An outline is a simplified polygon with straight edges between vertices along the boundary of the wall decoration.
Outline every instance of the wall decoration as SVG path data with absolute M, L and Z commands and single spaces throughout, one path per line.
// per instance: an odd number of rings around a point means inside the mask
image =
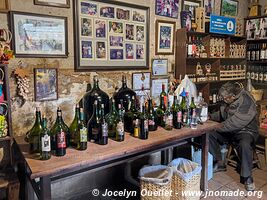
M 13 35 L 12 48 L 16 57 L 67 57 L 68 50 L 67 35 L 67 17 L 58 17 L 46 15 L 33 14 L 29 13 L 15 12 L 11 12 L 11 31 Z
M 181 26 L 182 28 L 186 28 L 186 31 L 191 31 L 192 27 L 192 20 L 191 15 L 189 11 L 181 11 Z
M 246 22 L 246 32 L 247 40 L 267 39 L 267 17 L 263 17 L 261 18 L 247 19 Z
M 175 28 L 175 22 L 158 20 L 156 22 L 156 55 L 162 54 L 167 55 L 169 54 L 170 55 L 174 53 L 174 40 L 175 36 L 174 34 L 176 29 Z
M 53 6 L 57 7 L 61 7 L 70 8 L 70 0 L 34 0 L 34 4 L 39 5 Z
M 111 0 L 112 1 L 98 0 L 78 0 L 74 2 L 74 37 L 75 53 L 75 70 L 111 70 L 118 69 L 122 70 L 137 69 L 147 69 L 149 64 L 149 8 Z M 124 62 L 130 60 L 135 62 Z
M 152 75 L 155 76 L 167 76 L 168 74 L 168 60 L 166 59 L 154 59 L 152 62 Z
M 58 88 L 57 69 L 55 68 L 35 68 L 34 71 L 34 81 L 35 97 L 35 101 L 43 101 L 54 100 L 58 99 Z
M 30 89 L 29 81 L 30 83 L 30 78 L 29 80 L 30 75 L 29 71 L 25 69 L 20 66 L 14 70 L 15 78 L 16 76 L 17 88 L 17 95 L 22 98 L 22 104 L 23 104 L 28 100 L 28 96 L 30 92 L 29 87 Z
M 188 11 L 191 17 L 191 18 L 195 18 L 195 9 L 202 6 L 202 0 L 183 0 L 182 3 L 182 11 Z
M 210 17 L 211 14 L 215 14 L 215 0 L 204 0 L 205 15 L 208 17 Z
M 221 15 L 223 16 L 236 17 L 238 14 L 238 0 L 222 0 L 221 5 Z
M 156 15 L 165 16 L 165 17 L 178 18 L 179 8 L 179 0 L 168 0 L 170 1 L 162 0 L 156 0 L 156 7 L 155 9 Z
M 150 86 L 151 79 L 150 81 L 151 73 L 149 72 L 146 72 L 142 73 L 133 73 L 132 76 L 132 82 L 133 90 L 138 91 L 138 90 L 142 90 L 142 86 L 144 90 L 150 90 L 151 84 Z

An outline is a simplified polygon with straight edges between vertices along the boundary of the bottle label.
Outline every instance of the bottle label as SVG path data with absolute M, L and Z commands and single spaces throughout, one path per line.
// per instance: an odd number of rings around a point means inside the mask
M 182 121 L 182 112 L 180 110 L 177 114 L 177 122 L 181 123 Z
M 150 119 L 148 123 L 149 123 L 150 126 L 154 126 L 155 125 L 155 121 L 152 119 Z
M 120 136 L 124 135 L 124 123 L 121 121 L 120 120 L 117 124 L 116 129 L 118 135 Z
M 80 142 L 87 142 L 87 132 L 88 134 L 87 129 L 86 127 L 82 127 L 84 128 L 80 129 Z
M 166 108 L 167 106 L 167 96 L 164 96 L 164 104 Z
M 167 117 L 167 122 L 166 122 L 169 126 L 173 126 L 173 115 L 172 114 Z
M 192 116 L 192 118 L 195 118 L 196 116 L 196 109 L 193 109 Z
M 149 124 L 148 120 L 144 120 L 144 129 L 147 130 L 148 130 L 148 124 Z
M 133 133 L 134 137 L 139 137 L 139 133 L 140 131 L 139 127 L 134 127 L 134 135 Z
M 250 72 L 247 72 L 247 79 L 250 79 L 251 77 L 251 76 Z
M 263 75 L 263 73 L 260 73 L 259 76 L 259 81 L 261 81 L 262 82 L 264 78 Z
M 107 137 L 108 135 L 108 125 L 106 122 L 101 125 L 102 131 L 102 137 Z
M 183 123 L 187 123 L 187 112 L 184 112 L 183 117 Z
M 45 135 L 41 138 L 42 146 L 42 151 L 45 152 L 50 152 L 51 150 L 50 136 L 49 135 Z
M 57 136 L 57 147 L 60 148 L 66 148 L 66 136 L 65 132 L 60 132 L 62 133 L 58 133 Z
M 253 73 L 252 71 L 250 76 L 252 80 L 253 80 L 255 76 L 254 71 Z
M 193 54 L 193 45 L 189 44 L 188 47 L 188 56 L 192 56 Z

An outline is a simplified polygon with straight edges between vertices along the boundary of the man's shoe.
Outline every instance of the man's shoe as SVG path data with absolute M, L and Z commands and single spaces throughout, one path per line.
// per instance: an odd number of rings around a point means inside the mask
M 226 165 L 224 164 L 222 164 L 216 163 L 213 168 L 213 173 L 221 172 L 225 171 L 223 172 L 227 171 Z
M 245 179 L 245 183 L 244 181 L 245 189 L 248 191 L 254 191 L 255 189 L 255 185 L 252 177 L 250 176 L 246 178 Z

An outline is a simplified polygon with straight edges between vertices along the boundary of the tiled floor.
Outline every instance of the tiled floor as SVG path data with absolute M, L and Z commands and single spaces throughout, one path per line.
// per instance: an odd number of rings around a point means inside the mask
M 244 196 L 231 196 L 231 194 L 227 197 L 219 196 L 210 196 L 206 198 L 201 199 L 214 200 L 250 200 L 254 199 L 254 200 L 258 199 L 267 200 L 267 166 L 265 162 L 264 157 L 263 155 L 259 155 L 259 158 L 261 162 L 261 169 L 254 168 L 253 172 L 253 176 L 256 188 L 255 195 L 253 196 L 248 196 L 252 194 L 251 193 L 247 193 L 245 189 L 243 184 L 240 183 L 240 178 L 238 173 L 236 172 L 234 167 L 228 166 L 227 167 L 227 171 L 225 172 L 221 172 L 214 174 L 212 180 L 209 181 L 209 190 L 214 192 L 217 195 L 220 193 L 218 191 L 244 191 Z M 217 194 L 216 193 L 217 190 Z

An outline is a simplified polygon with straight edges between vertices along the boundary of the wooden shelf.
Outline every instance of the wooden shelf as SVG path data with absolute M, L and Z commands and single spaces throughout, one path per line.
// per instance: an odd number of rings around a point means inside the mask
M 222 58 L 218 57 L 206 58 L 193 58 L 195 57 L 191 58 L 188 57 L 185 59 L 190 60 L 219 60 L 217 59 L 224 60 L 246 60 L 246 58 L 227 58 L 229 57 L 225 58 L 227 57 Z
M 267 60 L 265 61 L 247 61 L 248 64 L 267 64 Z
M 250 43 L 258 43 L 267 42 L 267 38 L 265 39 L 257 39 L 249 40 L 248 38 L 247 42 Z

